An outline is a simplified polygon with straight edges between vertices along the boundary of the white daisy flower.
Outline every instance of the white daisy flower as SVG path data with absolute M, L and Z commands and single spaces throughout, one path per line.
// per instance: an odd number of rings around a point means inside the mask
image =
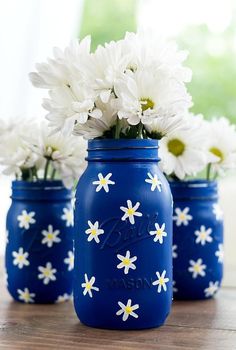
M 29 174 L 33 168 L 38 167 L 40 162 L 39 157 L 30 150 L 26 141 L 26 137 L 32 136 L 30 141 L 34 141 L 35 130 L 36 125 L 32 120 L 15 118 L 17 120 L 17 124 L 15 120 L 10 120 L 9 125 L 5 132 L 1 135 L 0 156 L 1 164 L 4 168 L 3 170 L 3 174 L 8 175 L 13 175 L 18 179 L 22 179 L 22 175 L 27 178 L 27 174 Z
M 137 260 L 137 256 L 130 257 L 130 251 L 126 251 L 125 257 L 119 254 L 117 254 L 117 258 L 121 261 L 117 266 L 118 269 L 120 269 L 124 268 L 124 274 L 128 274 L 129 270 L 130 269 L 135 270 L 136 268 L 135 264 L 132 262 L 135 262 Z
M 169 176 L 175 176 L 181 180 L 188 176 L 194 176 L 199 172 L 205 169 L 207 165 L 210 161 L 214 161 L 216 157 L 206 149 L 206 139 L 205 130 L 202 131 L 202 117 L 190 115 L 187 117 L 182 119 L 183 126 L 175 131 L 162 138 L 159 143 L 160 167 L 164 173 Z
M 96 192 L 99 192 L 102 188 L 106 191 L 104 192 L 109 192 L 109 185 L 114 185 L 115 183 L 114 181 L 110 180 L 110 178 L 112 175 L 112 173 L 108 173 L 104 178 L 101 172 L 100 174 L 99 172 L 98 176 L 99 180 L 95 181 L 93 181 L 93 185 L 97 185 L 96 190 Z
M 162 287 L 165 292 L 167 291 L 167 288 L 166 283 L 169 282 L 169 278 L 165 277 L 166 275 L 166 270 L 163 270 L 162 274 L 161 275 L 158 271 L 156 272 L 157 280 L 156 280 L 151 284 L 155 286 L 157 285 L 158 287 L 157 292 L 160 293 L 161 293 Z
M 139 309 L 139 304 L 136 304 L 132 305 L 132 300 L 130 299 L 129 298 L 126 305 L 119 301 L 118 304 L 120 308 L 116 313 L 117 316 L 119 316 L 123 314 L 122 319 L 124 321 L 126 321 L 129 317 L 130 316 L 135 317 L 133 318 L 138 318 L 138 314 L 134 312 L 135 310 Z
M 72 271 L 74 267 L 74 255 L 72 251 L 68 251 L 68 257 L 67 257 L 64 259 L 64 263 L 68 265 L 68 271 Z
M 52 264 L 49 262 L 47 262 L 45 267 L 41 266 L 38 267 L 40 274 L 38 274 L 38 279 L 42 279 L 44 284 L 46 285 L 49 284 L 50 281 L 54 281 L 56 280 L 56 276 L 55 275 L 57 271 L 55 268 L 52 268 Z
M 20 300 L 26 303 L 34 303 L 35 293 L 30 293 L 30 292 L 28 288 L 24 288 L 24 290 L 18 289 L 17 288 L 17 292 L 19 295 L 19 300 Z
M 147 174 L 149 178 L 145 179 L 145 183 L 146 182 L 151 184 L 151 191 L 155 191 L 153 190 L 158 189 L 159 192 L 161 192 L 161 187 L 162 183 L 161 182 L 158 178 L 156 174 L 154 174 L 154 176 L 150 173 Z
M 176 43 L 172 41 L 166 41 L 162 35 L 162 37 L 154 31 L 147 30 L 143 32 L 143 30 L 137 33 L 129 32 L 126 33 L 123 45 L 123 49 L 126 55 L 128 52 L 130 61 L 127 68 L 133 72 L 144 69 L 147 67 L 151 69 L 155 72 L 157 72 L 163 67 L 168 70 L 169 74 L 178 81 L 185 82 L 191 81 L 192 74 L 190 69 L 184 66 L 183 63 L 186 59 L 188 55 L 188 52 L 179 50 Z
M 218 246 L 218 250 L 215 252 L 215 256 L 218 257 L 218 261 L 219 263 L 223 263 L 224 259 L 224 253 L 223 244 L 219 244 Z
M 106 134 L 111 132 L 115 125 L 117 121 L 117 112 L 113 105 L 114 100 L 116 99 L 110 97 L 110 102 L 105 104 L 100 101 L 101 100 L 96 101 L 96 104 L 100 110 L 102 110 L 103 114 L 101 119 L 90 118 L 85 124 L 82 125 L 78 123 L 74 125 L 74 129 L 73 134 L 75 135 L 82 136 L 86 140 L 97 138 L 103 136 L 106 132 Z M 124 126 L 127 127 L 127 125 L 121 121 L 121 130 L 123 130 Z
M 191 97 L 187 92 L 185 86 L 171 77 L 166 69 L 160 69 L 156 75 L 154 73 L 152 69 L 144 69 L 131 74 L 123 74 L 120 79 L 117 79 L 115 87 L 115 93 L 118 98 L 119 109 L 118 114 L 120 119 L 126 119 L 130 125 L 137 125 L 141 122 L 143 124 L 150 124 L 157 118 L 166 117 L 167 115 L 174 116 L 181 112 L 184 113 L 191 105 Z
M 63 295 L 59 295 L 56 300 L 55 303 L 60 303 L 71 300 L 72 296 L 72 295 L 65 293 Z
M 124 221 L 128 218 L 131 224 L 133 224 L 135 223 L 134 216 L 136 216 L 141 217 L 143 213 L 135 211 L 139 208 L 140 204 L 138 201 L 133 207 L 131 200 L 127 200 L 127 207 L 125 207 L 121 206 L 120 209 L 125 213 L 121 219 L 123 221 Z
M 180 208 L 175 208 L 175 214 L 177 214 L 173 216 L 173 220 L 176 221 L 176 225 L 179 226 L 183 225 L 186 226 L 189 224 L 189 220 L 190 221 L 194 218 L 189 213 L 190 208 L 189 207 L 185 207 L 182 211 Z
M 86 142 L 82 138 L 71 135 L 65 135 L 59 132 L 53 134 L 47 122 L 42 122 L 38 127 L 38 133 L 35 142 L 30 144 L 32 151 L 45 161 L 49 162 L 52 169 L 51 177 L 56 175 L 62 179 L 64 186 L 70 189 L 74 186 L 74 182 L 78 179 L 83 172 L 86 165 L 85 161 L 86 147 Z M 68 214 L 64 212 L 65 216 Z
M 65 221 L 66 222 L 66 226 L 68 227 L 73 226 L 74 222 L 73 214 L 73 210 L 72 209 L 64 208 L 63 209 L 63 216 L 62 214 L 61 219 Z
M 28 230 L 30 227 L 30 225 L 36 223 L 36 222 L 35 218 L 34 220 L 35 212 L 29 212 L 28 214 L 26 210 L 23 210 L 21 214 L 17 216 L 17 220 L 19 221 L 19 227 Z
M 218 203 L 214 203 L 213 206 L 213 213 L 215 216 L 217 221 L 219 221 L 223 220 L 223 212 L 219 204 Z
M 205 296 L 207 297 L 211 297 L 215 295 L 218 291 L 219 287 L 219 281 L 214 282 L 210 281 L 209 284 L 209 286 L 208 287 L 204 289 Z
M 205 229 L 207 228 L 203 225 L 201 225 L 200 228 L 200 230 L 197 230 L 193 233 L 197 236 L 196 241 L 197 244 L 206 245 L 204 244 L 209 243 L 213 241 L 212 237 L 211 236 L 212 230 L 211 228 Z
M 208 135 L 207 139 L 208 143 L 208 149 L 217 159 L 211 165 L 212 172 L 216 175 L 223 176 L 228 169 L 232 169 L 236 167 L 236 129 L 235 125 L 231 124 L 228 119 L 224 117 L 216 118 L 209 121 L 205 121 L 205 123 Z
M 198 275 L 202 277 L 204 277 L 206 274 L 204 270 L 206 269 L 206 265 L 202 263 L 204 262 L 203 261 L 200 257 L 197 261 L 191 260 L 189 261 L 190 265 L 190 268 L 189 266 L 188 270 L 191 274 L 192 272 L 192 276 L 194 279 L 198 277 Z
M 85 279 L 85 282 L 81 284 L 82 288 L 84 288 L 83 294 L 84 296 L 88 293 L 91 299 L 93 296 L 92 292 L 93 290 L 95 291 L 99 291 L 99 288 L 94 286 L 95 281 L 95 277 L 93 275 L 89 281 L 87 274 L 84 275 Z
M 29 260 L 27 260 L 29 253 L 24 251 L 22 247 L 20 247 L 18 251 L 19 252 L 14 251 L 12 252 L 12 256 L 14 257 L 13 261 L 13 265 L 17 265 L 19 269 L 21 269 L 25 266 L 29 266 L 30 264 Z
M 183 116 L 170 116 L 167 114 L 166 116 L 160 117 L 153 120 L 150 124 L 146 125 L 145 124 L 145 128 L 149 137 L 153 139 L 157 139 L 159 140 L 168 135 L 174 132 L 177 132 L 178 129 L 188 128 L 187 125 L 183 126 Z
M 57 237 L 60 233 L 60 231 L 58 230 L 53 231 L 53 227 L 52 225 L 48 225 L 48 230 L 44 230 L 41 232 L 44 237 L 41 242 L 42 244 L 46 244 L 48 248 L 50 248 L 52 247 L 54 243 L 58 243 L 62 241 L 61 240 L 59 237 Z
M 89 234 L 87 241 L 88 239 L 88 243 L 89 242 L 93 240 L 95 240 L 96 243 L 98 243 L 100 242 L 99 235 L 105 234 L 103 229 L 99 229 L 99 223 L 97 220 L 93 225 L 91 221 L 88 221 L 89 229 L 88 228 L 85 232 L 88 236 Z
M 172 248 L 172 258 L 177 258 L 178 256 L 177 249 L 178 249 L 177 245 L 173 245 Z
M 172 282 L 173 288 L 173 293 L 177 293 L 178 292 L 178 288 L 176 286 L 176 281 L 173 280 L 173 284 Z
M 158 223 L 155 223 L 155 226 L 156 230 L 152 231 L 149 232 L 150 235 L 154 235 L 154 242 L 159 242 L 161 245 L 163 242 L 163 237 L 166 237 L 167 236 L 167 232 L 165 232 L 165 223 L 163 223 L 161 227 L 160 227 Z

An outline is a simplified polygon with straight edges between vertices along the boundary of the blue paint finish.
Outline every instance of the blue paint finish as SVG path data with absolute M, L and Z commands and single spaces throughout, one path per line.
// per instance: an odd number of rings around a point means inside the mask
M 172 296 L 172 198 L 168 183 L 158 167 L 157 140 L 94 140 L 88 142 L 88 167 L 79 182 L 76 195 L 75 220 L 75 254 L 74 303 L 75 309 L 80 321 L 89 326 L 114 329 L 140 329 L 161 326 L 170 312 Z M 154 242 L 154 235 L 150 235 L 150 231 L 155 231 L 155 222 L 161 226 L 164 222 L 167 236 L 162 238 L 164 243 Z M 130 268 L 125 274 L 125 267 L 116 268 L 122 262 L 116 255 L 125 257 L 129 250 L 131 258 L 138 258 L 133 262 L 135 269 Z M 119 207 L 128 207 L 127 199 L 142 216 L 134 216 L 134 224 L 130 217 L 122 220 L 125 214 Z M 170 279 L 166 283 L 167 291 L 157 292 L 158 285 L 153 284 L 157 279 L 156 272 L 161 273 L 166 270 L 165 278 Z M 156 187 L 152 192 L 151 185 L 144 179 L 150 179 L 148 174 L 156 175 L 161 182 L 161 192 Z M 98 222 L 97 227 L 99 231 L 98 242 L 88 233 L 89 227 L 88 220 L 93 225 Z M 108 193 L 104 187 L 98 188 L 98 173 L 112 181 L 108 186 Z M 88 280 L 97 289 L 91 289 L 91 298 L 85 287 L 85 273 Z M 128 317 L 124 320 L 125 314 L 122 310 L 122 305 L 128 307 Z M 134 307 L 133 312 L 137 315 L 132 315 L 129 306 Z
M 73 228 L 69 221 L 65 220 L 63 208 L 72 211 L 71 202 L 71 192 L 64 187 L 61 181 L 43 181 L 35 182 L 13 181 L 12 186 L 12 203 L 7 216 L 7 220 L 8 242 L 6 248 L 6 267 L 8 287 L 9 292 L 14 299 L 18 301 L 24 301 L 20 296 L 20 291 L 24 292 L 26 287 L 33 296 L 28 302 L 43 303 L 52 303 L 58 301 L 59 296 L 66 298 L 65 294 L 70 295 L 72 291 L 72 268 L 69 269 L 69 264 L 64 261 L 68 256 L 69 251 L 73 252 Z M 44 284 L 44 279 L 39 279 L 39 266 L 45 267 L 48 262 L 51 262 L 52 269 L 56 269 L 53 274 L 57 280 L 51 280 L 46 284 Z M 57 230 L 56 240 L 60 242 L 45 243 L 41 243 L 45 236 L 41 232 L 47 230 L 51 224 L 54 234 Z M 14 252 L 18 253 L 21 247 L 22 248 L 27 261 L 21 268 L 21 264 L 14 264 Z M 28 224 L 24 220 L 23 227 L 19 227 L 21 220 L 19 218 L 23 211 L 32 216 L 33 222 Z
M 170 182 L 174 202 L 173 245 L 178 247 L 174 251 L 173 267 L 174 293 L 174 299 L 201 299 L 210 298 L 215 295 L 214 289 L 207 292 L 210 285 L 215 284 L 216 288 L 220 286 L 223 275 L 223 263 L 221 253 L 221 248 L 223 248 L 223 220 L 218 202 L 218 190 L 216 182 L 212 182 L 200 180 L 182 182 Z M 202 277 L 199 273 L 194 279 L 193 274 L 189 269 L 190 265 L 190 260 L 196 261 L 202 259 L 201 265 L 206 265 Z M 188 220 L 186 226 L 182 223 L 178 227 L 176 217 L 177 215 L 176 210 L 178 207 L 182 212 L 185 208 L 189 208 L 187 215 L 192 216 L 192 219 Z M 208 230 L 208 240 L 206 241 L 203 234 L 201 241 L 196 241 L 202 226 L 202 231 Z

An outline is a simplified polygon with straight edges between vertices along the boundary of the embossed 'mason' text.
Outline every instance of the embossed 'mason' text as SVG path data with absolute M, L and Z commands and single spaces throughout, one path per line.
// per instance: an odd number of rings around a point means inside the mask
M 153 282 L 152 278 L 141 277 L 139 278 L 128 278 L 116 279 L 118 278 L 108 279 L 106 281 L 107 287 L 110 289 L 148 289 L 152 287 L 152 282 Z

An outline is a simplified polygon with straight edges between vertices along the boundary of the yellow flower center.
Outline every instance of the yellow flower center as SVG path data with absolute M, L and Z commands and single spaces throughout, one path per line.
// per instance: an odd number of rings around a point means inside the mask
M 31 219 L 29 215 L 26 215 L 24 219 L 26 223 L 27 221 L 27 224 L 30 220 Z
M 180 221 L 181 220 L 185 220 L 186 219 L 186 215 L 183 213 L 182 212 L 179 216 Z
M 169 152 L 176 156 L 177 157 L 183 154 L 185 149 L 185 145 L 181 140 L 177 139 L 173 139 L 169 141 L 167 145 Z
M 129 208 L 127 211 L 128 215 L 133 215 L 135 211 L 134 210 L 133 208 Z
M 85 288 L 88 290 L 90 290 L 92 287 L 90 282 L 86 282 Z
M 91 232 L 92 235 L 96 235 L 97 231 L 96 229 L 92 229 Z
M 200 236 L 202 239 L 206 238 L 206 233 L 205 232 L 201 232 L 200 235 Z
M 132 307 L 130 306 L 126 306 L 125 309 L 126 313 L 129 314 L 132 312 Z
M 164 284 L 164 278 L 160 277 L 159 280 L 159 284 L 162 285 Z
M 49 277 L 51 274 L 50 270 L 46 269 L 44 272 L 44 275 L 47 277 Z
M 127 266 L 130 264 L 130 260 L 128 258 L 124 258 L 123 260 L 123 264 Z
M 214 154 L 216 156 L 220 158 L 218 162 L 220 163 L 224 160 L 224 156 L 220 149 L 216 147 L 212 147 L 211 149 L 210 147 L 210 152 Z
M 19 255 L 18 258 L 19 261 L 23 261 L 24 260 L 24 256 L 23 255 Z
M 200 270 L 201 270 L 199 265 L 194 265 L 194 271 L 196 272 L 200 272 Z
M 104 178 L 100 180 L 101 185 L 105 185 L 107 183 L 106 178 L 105 180 Z
M 66 215 L 67 220 L 71 220 L 73 218 L 72 213 L 73 212 L 68 212 Z
M 154 103 L 151 99 L 147 98 L 141 98 L 140 100 L 141 104 L 142 112 L 146 111 L 148 109 L 153 109 L 154 107 Z
M 162 234 L 162 230 L 160 229 L 159 228 L 156 232 L 157 237 L 158 236 L 161 236 Z
M 53 233 L 49 233 L 48 232 L 47 237 L 49 240 L 53 239 L 54 236 Z
M 30 300 L 30 296 L 29 293 L 26 292 L 23 294 L 23 298 L 25 301 L 29 301 Z

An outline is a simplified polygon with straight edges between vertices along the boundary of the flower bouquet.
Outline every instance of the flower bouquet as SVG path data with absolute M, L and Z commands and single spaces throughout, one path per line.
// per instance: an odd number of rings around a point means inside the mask
M 60 132 L 68 137 L 81 136 L 88 140 L 88 166 L 77 185 L 75 212 L 75 242 L 74 305 L 78 316 L 83 323 L 95 327 L 125 329 L 137 329 L 158 326 L 163 324 L 170 310 L 172 297 L 172 197 L 168 183 L 158 166 L 158 141 L 179 129 L 191 104 L 191 98 L 186 89 L 185 83 L 191 80 L 191 71 L 183 65 L 187 52 L 179 51 L 174 43 L 170 43 L 151 35 L 127 33 L 124 39 L 97 47 L 94 53 L 90 53 L 90 36 L 79 42 L 74 41 L 64 51 L 54 48 L 54 56 L 45 63 L 37 64 L 36 71 L 30 74 L 31 81 L 37 87 L 47 89 L 49 96 L 43 102 L 43 106 L 48 112 L 46 117 L 53 131 Z
M 37 124 L 31 120 L 13 120 L 7 125 L 1 124 L 0 160 L 3 167 L 3 174 L 16 176 L 12 183 L 12 203 L 8 212 L 6 225 L 7 229 L 6 263 L 7 281 L 8 290 L 15 300 L 27 303 L 50 303 L 63 301 L 70 298 L 72 290 L 73 252 L 73 215 L 71 202 L 72 194 L 71 188 L 81 172 L 84 165 L 83 157 L 85 149 L 83 140 L 74 139 L 59 135 L 51 135 L 46 123 Z
M 206 121 L 200 116 L 189 115 L 182 129 L 168 135 L 160 141 L 161 168 L 169 178 L 174 201 L 174 220 L 173 248 L 174 298 L 179 299 L 203 299 L 213 297 L 219 289 L 223 275 L 223 214 L 218 202 L 218 187 L 217 178 L 224 175 L 226 171 L 236 167 L 236 129 L 225 117 L 215 118 L 210 121 Z

